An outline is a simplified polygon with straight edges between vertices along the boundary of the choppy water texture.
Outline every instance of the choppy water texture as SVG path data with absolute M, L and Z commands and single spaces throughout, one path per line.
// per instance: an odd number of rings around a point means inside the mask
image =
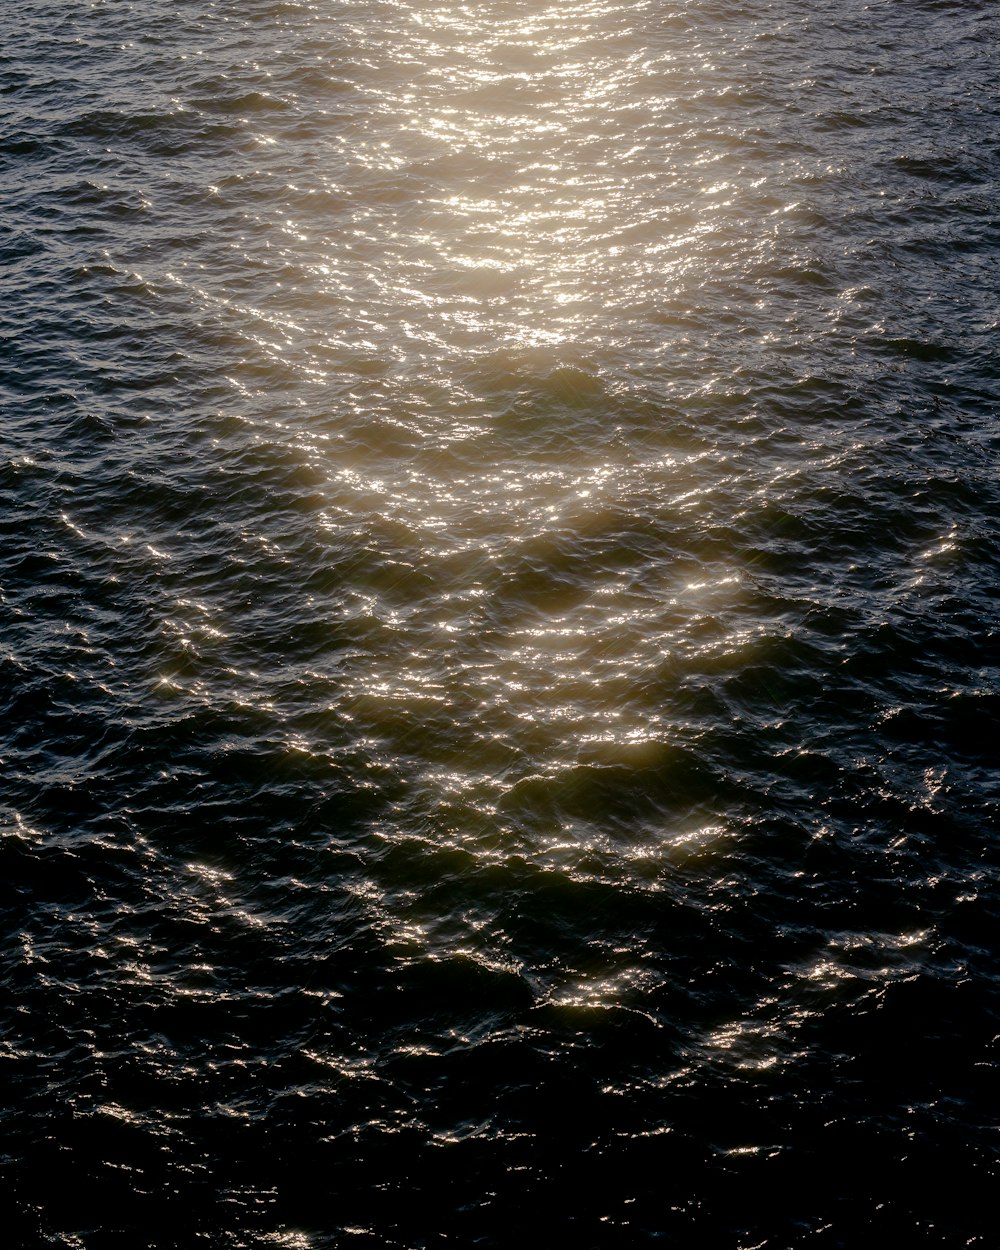
M 415 0 L 21 0 L 0 16 L 3 376 L 0 539 L 5 990 L 3 1010 L 5 1234 L 17 1248 L 641 1247 L 986 1246 L 994 1236 L 990 1078 L 997 1034 L 998 594 L 998 8 L 971 0 L 660 0 L 446 5 Z

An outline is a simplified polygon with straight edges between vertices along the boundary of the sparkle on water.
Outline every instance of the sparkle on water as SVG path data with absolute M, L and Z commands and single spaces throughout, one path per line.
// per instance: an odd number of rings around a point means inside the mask
M 15 1078 L 4 1115 L 18 1246 L 293 1248 L 660 1244 L 756 1247 L 986 1245 L 974 1198 L 985 1195 L 992 1151 L 981 1103 L 996 1020 L 995 912 L 997 711 L 996 10 L 976 0 L 425 4 L 395 0 L 27 0 L 1 15 L 5 263 L 0 664 L 6 781 L 0 840 L 12 981 L 0 1054 Z

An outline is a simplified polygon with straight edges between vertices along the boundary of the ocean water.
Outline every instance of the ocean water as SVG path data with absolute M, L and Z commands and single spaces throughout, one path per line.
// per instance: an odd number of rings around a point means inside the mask
M 979 0 L 475 0 L 10 0 L 0 15 L 0 873 L 5 964 L 0 1047 L 4 1240 L 14 1250 L 502 1247 L 771 1249 L 995 1245 L 1000 609 L 998 334 L 1000 327 L 1000 9 Z

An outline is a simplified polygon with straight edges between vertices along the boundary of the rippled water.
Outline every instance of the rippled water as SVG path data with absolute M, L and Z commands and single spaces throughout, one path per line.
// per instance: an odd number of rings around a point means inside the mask
M 236 0 L 23 0 L 0 14 L 2 292 L 0 633 L 6 979 L 3 1013 L 5 1225 L 19 1247 L 573 1247 L 988 1246 L 997 1014 L 998 616 L 998 8 L 975 0 L 682 0 L 468 3 Z

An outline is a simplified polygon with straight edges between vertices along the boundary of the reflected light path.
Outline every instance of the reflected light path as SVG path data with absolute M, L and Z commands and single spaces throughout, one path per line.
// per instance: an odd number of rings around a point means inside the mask
M 24 0 L 0 14 L 5 192 L 0 567 L 4 917 L 13 968 L 0 1054 L 13 1072 L 13 1245 L 346 1249 L 480 1245 L 780 1247 L 986 1244 L 959 1208 L 993 1156 L 979 1096 L 996 1022 L 987 1002 L 997 735 L 996 202 L 995 5 L 711 0 L 436 3 L 413 0 Z M 923 1175 L 941 1177 L 939 1210 L 924 1209 Z

